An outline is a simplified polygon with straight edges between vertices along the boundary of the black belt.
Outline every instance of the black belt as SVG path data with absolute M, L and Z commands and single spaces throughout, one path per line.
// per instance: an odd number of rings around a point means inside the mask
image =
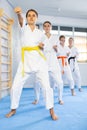
M 70 57 L 68 60 L 69 65 L 70 63 L 70 61 L 72 58 L 75 63 L 75 58 L 77 57 Z
M 75 58 L 77 57 L 73 56 L 75 57 L 70 57 L 68 60 L 69 65 L 70 64 L 70 60 L 73 60 L 73 67 L 74 65 L 73 70 L 74 73 L 75 69 Z

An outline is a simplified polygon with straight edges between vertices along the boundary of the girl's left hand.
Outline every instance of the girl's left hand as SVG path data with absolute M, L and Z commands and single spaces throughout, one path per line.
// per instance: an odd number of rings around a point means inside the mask
M 44 47 L 44 43 L 40 42 L 42 43 L 38 43 L 40 44 L 38 45 L 40 48 L 41 49 L 45 48 Z

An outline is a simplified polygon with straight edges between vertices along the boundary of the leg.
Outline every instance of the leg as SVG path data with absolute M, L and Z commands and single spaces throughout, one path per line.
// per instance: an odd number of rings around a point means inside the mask
M 69 66 L 67 66 L 67 68 L 64 73 L 65 76 L 68 81 L 71 91 L 72 96 L 75 96 L 74 86 L 74 82 L 71 71 Z
M 63 91 L 63 83 L 61 75 L 61 72 L 59 72 L 60 70 L 59 71 L 49 72 L 50 78 L 50 83 L 52 78 L 53 80 L 54 78 L 54 83 L 56 83 L 58 88 L 58 92 L 59 100 L 58 98 L 59 101 L 60 106 L 61 105 L 65 104 L 64 103 L 62 99 Z
M 80 73 L 79 68 L 76 68 L 74 72 L 73 71 L 73 75 L 75 83 L 75 85 L 79 88 L 77 89 L 81 92 L 82 91 L 81 86 L 81 77 Z
M 19 102 L 22 90 L 23 86 L 25 82 L 29 76 L 28 74 L 25 74 L 24 78 L 22 75 L 21 69 L 22 71 L 21 67 L 22 69 L 21 63 L 18 68 L 18 70 L 14 79 L 14 80 L 11 90 L 11 111 L 7 114 L 6 115 L 7 119 L 8 118 L 12 116 L 16 113 L 16 109 L 18 108 L 19 104 Z
M 35 105 L 38 104 L 40 95 L 40 88 L 39 83 L 35 82 L 34 90 L 35 96 L 35 100 L 31 103 Z
M 54 112 L 53 105 L 53 92 L 51 87 L 50 86 L 49 81 L 49 77 L 48 73 L 44 68 L 44 71 L 41 71 L 37 72 L 37 76 L 38 80 L 41 84 L 41 85 L 43 92 L 44 97 L 46 105 L 46 108 L 49 109 L 50 113 L 51 116 L 53 120 L 57 120 L 58 119 Z

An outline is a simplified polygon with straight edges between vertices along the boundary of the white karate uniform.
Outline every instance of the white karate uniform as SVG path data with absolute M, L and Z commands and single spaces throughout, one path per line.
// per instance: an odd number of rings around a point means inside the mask
M 57 45 L 57 42 L 58 36 L 54 35 L 51 35 L 49 39 L 48 36 L 45 41 L 44 52 L 45 55 L 47 59 L 48 67 L 49 74 L 50 78 L 50 83 L 52 88 L 54 88 L 55 84 L 57 88 L 58 86 L 58 93 L 59 101 L 62 100 L 63 87 L 63 83 L 62 78 L 61 71 L 57 58 L 57 54 L 55 50 L 53 48 L 54 45 Z
M 74 89 L 74 83 L 71 71 L 70 67 L 68 63 L 68 57 L 67 59 L 66 57 L 65 61 L 67 65 L 66 64 L 63 68 L 62 64 L 62 60 L 60 59 L 58 60 L 61 68 L 61 71 L 64 70 L 64 74 L 62 74 L 63 81 L 67 81 L 70 87 L 70 89 Z M 66 56 L 67 57 L 67 53 L 70 53 L 70 49 L 68 47 L 64 46 L 64 47 L 60 44 L 58 44 L 58 56 Z
M 15 77 L 14 80 L 11 91 L 11 109 L 15 109 L 19 106 L 19 102 L 23 86 L 27 79 L 29 79 L 31 73 L 34 73 L 36 76 L 38 80 L 41 84 L 41 85 L 44 95 L 46 106 L 47 109 L 53 108 L 53 91 L 51 87 L 50 87 L 48 71 L 48 67 L 46 62 L 40 55 L 37 51 L 25 51 L 24 58 L 24 78 L 22 75 L 22 70 L 23 66 L 22 61 L 20 61 L 18 69 Z M 36 28 L 32 31 L 29 26 L 30 25 L 25 25 L 21 28 L 22 36 L 22 46 L 25 47 L 30 47 L 30 46 L 32 47 L 37 45 L 41 42 L 44 42 L 44 35 L 41 31 Z
M 74 81 L 75 85 L 79 88 L 81 88 L 81 77 L 78 64 L 77 61 L 77 60 L 79 53 L 77 48 L 76 47 L 72 47 L 68 49 L 72 50 L 71 51 L 70 56 L 69 54 L 69 59 L 71 57 L 75 57 L 75 59 L 71 59 L 70 61 L 70 65 L 69 63 L 71 69 Z
M 55 86 L 58 87 L 58 93 L 59 101 L 62 101 L 63 85 L 62 77 L 61 73 L 61 70 L 57 59 L 57 55 L 54 49 L 53 48 L 54 45 L 57 45 L 57 41 L 58 37 L 55 35 L 51 35 L 49 39 L 46 35 L 46 37 L 44 49 L 44 53 L 46 57 L 48 65 L 49 76 L 50 80 L 50 84 L 53 89 Z M 35 92 L 36 100 L 39 101 L 40 90 L 41 89 L 36 86 L 35 88 Z

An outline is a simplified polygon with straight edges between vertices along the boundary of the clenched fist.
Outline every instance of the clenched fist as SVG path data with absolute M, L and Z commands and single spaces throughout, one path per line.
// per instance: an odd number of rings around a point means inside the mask
M 40 49 L 43 49 L 44 48 L 44 44 L 41 42 L 42 43 L 38 43 L 40 44 L 38 45 Z
M 22 11 L 23 10 L 19 7 L 16 7 L 14 10 L 15 13 L 20 14 Z

